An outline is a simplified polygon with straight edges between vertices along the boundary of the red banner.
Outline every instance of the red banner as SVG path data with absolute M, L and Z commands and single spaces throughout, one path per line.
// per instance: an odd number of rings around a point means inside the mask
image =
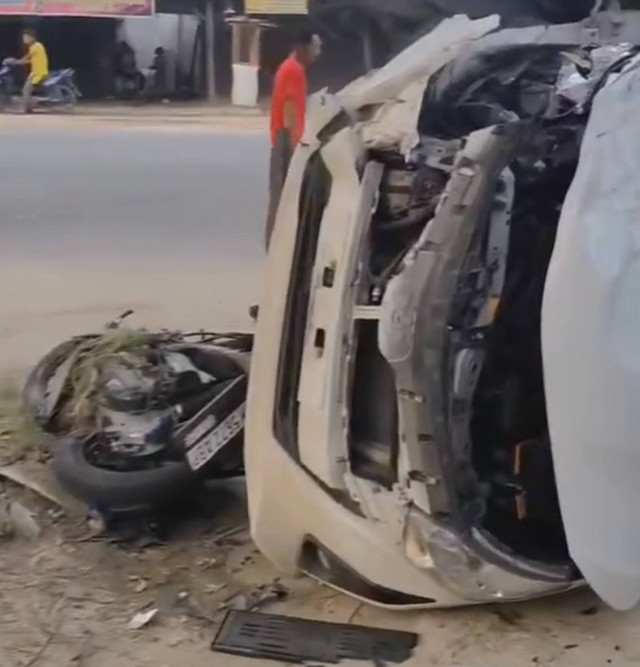
M 0 0 L 0 15 L 78 16 L 83 17 L 107 17 L 152 16 L 154 12 L 154 0 Z

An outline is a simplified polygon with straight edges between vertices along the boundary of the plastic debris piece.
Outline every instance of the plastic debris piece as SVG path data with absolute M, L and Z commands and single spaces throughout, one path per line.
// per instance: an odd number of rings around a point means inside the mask
M 208 594 L 215 594 L 221 591 L 227 587 L 227 583 L 223 583 L 221 584 L 210 584 L 205 587 L 204 592 Z
M 145 591 L 148 587 L 148 582 L 144 579 L 140 579 L 137 583 L 134 588 L 135 593 L 141 593 Z
M 13 534 L 25 540 L 32 541 L 37 541 L 42 533 L 39 525 L 35 519 L 33 513 L 23 505 L 16 501 L 11 501 L 8 506 L 8 514 L 11 524 L 13 530 Z
M 127 626 L 129 630 L 138 630 L 143 628 L 149 624 L 156 616 L 158 612 L 158 608 L 153 608 L 146 611 L 140 612 L 135 615 L 131 620 Z
M 269 603 L 283 600 L 288 597 L 289 592 L 287 588 L 277 581 L 271 584 L 259 586 L 254 590 L 237 594 L 228 599 L 221 605 L 221 609 L 225 609 L 241 611 L 252 611 L 260 608 Z

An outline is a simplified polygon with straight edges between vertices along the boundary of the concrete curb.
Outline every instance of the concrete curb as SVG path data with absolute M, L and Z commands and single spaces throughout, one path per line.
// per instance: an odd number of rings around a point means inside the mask
M 169 104 L 163 105 L 79 104 L 74 111 L 75 115 L 80 116 L 107 117 L 125 117 L 138 118 L 142 117 L 192 119 L 241 118 L 262 118 L 267 116 L 268 112 L 262 108 L 249 108 L 235 107 L 228 105 L 199 105 Z
M 34 130 L 57 127 L 68 129 L 94 129 L 98 127 L 104 129 L 123 129 L 139 131 L 144 130 L 257 132 L 266 133 L 268 129 L 268 117 L 264 115 L 233 115 L 229 114 L 195 115 L 166 113 L 162 114 L 132 113 L 121 114 L 115 113 L 95 113 L 53 113 L 41 112 L 28 116 L 10 113 L 0 115 L 0 128 L 30 128 Z

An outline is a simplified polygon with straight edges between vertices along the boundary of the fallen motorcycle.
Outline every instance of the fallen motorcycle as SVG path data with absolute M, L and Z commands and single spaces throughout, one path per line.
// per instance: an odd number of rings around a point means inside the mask
M 70 68 L 52 71 L 47 78 L 39 85 L 34 88 L 32 102 L 34 108 L 58 108 L 69 111 L 74 110 L 78 99 L 81 95 L 74 81 L 75 71 Z M 9 109 L 13 104 L 15 98 L 20 97 L 20 91 L 16 84 L 16 79 L 14 73 L 14 66 L 9 63 L 5 62 L 0 67 L 0 112 Z
M 54 472 L 62 486 L 100 512 L 109 513 L 150 509 L 173 503 L 178 497 L 187 495 L 206 479 L 243 475 L 242 445 L 248 373 L 252 336 L 244 334 L 202 334 L 186 335 L 170 332 L 155 333 L 118 329 L 99 334 L 79 336 L 58 345 L 39 362 L 28 377 L 23 394 L 24 408 L 44 435 L 51 448 Z

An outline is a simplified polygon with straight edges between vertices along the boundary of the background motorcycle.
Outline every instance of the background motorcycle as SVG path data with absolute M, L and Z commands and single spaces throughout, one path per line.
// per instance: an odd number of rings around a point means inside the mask
M 81 95 L 74 81 L 75 71 L 70 68 L 52 71 L 42 84 L 35 87 L 32 102 L 34 108 L 60 107 L 70 111 L 74 109 L 78 99 Z M 0 68 L 0 110 L 5 110 L 11 106 L 14 96 L 21 96 L 21 91 L 16 82 L 16 77 L 14 73 L 14 66 L 5 61 Z

